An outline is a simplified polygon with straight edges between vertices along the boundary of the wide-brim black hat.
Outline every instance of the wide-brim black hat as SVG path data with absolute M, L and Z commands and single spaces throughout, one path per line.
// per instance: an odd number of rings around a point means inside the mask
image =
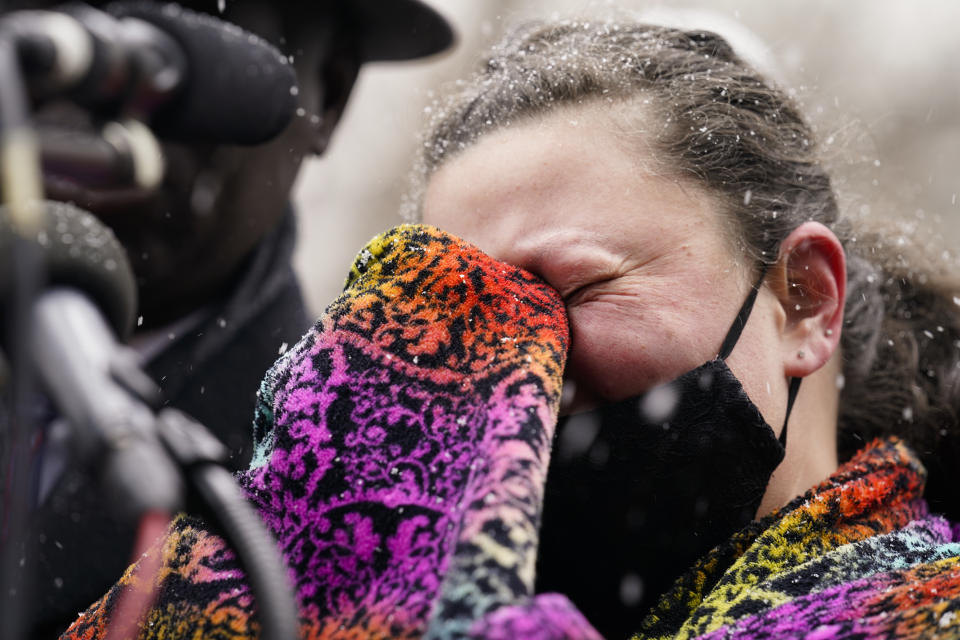
M 449 48 L 455 42 L 455 34 L 451 25 L 440 13 L 420 0 L 335 0 L 338 11 L 349 23 L 345 26 L 358 36 L 361 62 L 407 60 L 436 54 Z M 175 2 L 193 10 L 206 12 L 218 17 L 232 0 L 177 0 L 155 0 L 160 3 Z M 62 4 L 65 0 L 12 0 L 12 9 L 28 6 L 50 6 Z M 271 3 L 278 7 L 289 6 L 310 10 L 310 2 L 332 3 L 332 0 L 280 0 Z M 110 4 L 112 0 L 82 0 L 88 4 L 97 7 Z
M 449 22 L 434 9 L 418 0 L 351 0 L 343 4 L 354 21 L 353 26 L 359 35 L 361 58 L 363 62 L 378 61 L 403 60 L 423 57 L 438 53 L 450 47 L 455 40 L 455 34 Z

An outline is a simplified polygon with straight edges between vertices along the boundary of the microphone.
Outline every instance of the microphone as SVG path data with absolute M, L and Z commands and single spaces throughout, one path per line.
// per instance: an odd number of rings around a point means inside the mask
M 0 20 L 4 32 L 14 35 L 33 97 L 40 101 L 62 96 L 109 118 L 119 113 L 142 117 L 160 137 L 175 140 L 252 145 L 264 142 L 279 134 L 291 119 L 296 107 L 296 74 L 286 57 L 265 40 L 219 19 L 174 5 L 145 1 L 115 2 L 102 11 L 83 4 L 67 4 L 54 11 L 17 11 Z
M 133 327 L 137 304 L 135 280 L 124 249 L 111 230 L 91 214 L 70 204 L 49 201 L 42 204 L 41 230 L 33 241 L 48 284 L 82 291 L 93 301 L 110 323 L 113 332 L 122 339 L 128 336 Z M 0 208 L 0 255 L 7 259 L 14 254 L 13 244 L 17 236 L 5 206 Z M 5 299 L 14 286 L 14 270 L 0 263 L 0 299 Z
M 165 166 L 163 155 L 159 143 L 147 127 L 137 120 L 128 119 L 126 123 L 108 122 L 99 135 L 69 128 L 41 127 L 36 128 L 43 171 L 54 176 L 69 176 L 80 181 L 85 186 L 96 188 L 125 187 L 136 186 L 146 189 L 155 189 L 162 182 Z
M 0 208 L 0 254 L 10 256 L 15 242 L 29 242 L 46 272 L 48 284 L 36 298 L 30 310 L 30 332 L 12 339 L 26 339 L 30 361 L 54 403 L 71 425 L 71 447 L 81 461 L 96 468 L 102 484 L 112 497 L 111 504 L 129 517 L 150 511 L 175 512 L 183 502 L 183 488 L 178 470 L 168 456 L 156 432 L 155 417 L 149 405 L 160 399 L 156 385 L 140 370 L 133 352 L 119 344 L 114 336 L 115 329 L 124 334 L 130 329 L 135 311 L 135 283 L 123 249 L 112 233 L 91 214 L 68 204 L 51 202 L 43 204 L 42 229 L 36 237 L 22 240 L 11 230 L 7 208 Z M 12 269 L 1 269 L 0 292 L 6 296 L 15 285 L 11 277 Z

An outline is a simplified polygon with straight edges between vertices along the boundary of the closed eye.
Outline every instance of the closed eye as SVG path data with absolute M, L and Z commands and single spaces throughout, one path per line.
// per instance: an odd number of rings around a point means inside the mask
M 568 305 L 574 303 L 592 283 L 590 284 L 586 284 L 575 288 L 568 293 L 564 293 L 562 296 L 565 305 Z
M 563 295 L 563 299 L 566 306 L 577 305 L 589 300 L 594 296 L 603 293 L 603 285 L 611 282 L 615 280 L 617 276 L 613 276 L 606 278 L 593 280 L 590 282 L 574 288 L 570 292 Z

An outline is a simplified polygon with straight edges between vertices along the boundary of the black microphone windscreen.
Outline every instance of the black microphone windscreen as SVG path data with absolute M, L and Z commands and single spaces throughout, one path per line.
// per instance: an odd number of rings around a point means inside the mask
M 42 255 L 41 263 L 46 271 L 46 279 L 49 284 L 71 287 L 80 290 L 94 301 L 121 339 L 126 338 L 132 328 L 137 306 L 135 279 L 124 249 L 110 229 L 90 213 L 70 204 L 50 201 L 44 203 L 46 220 L 35 241 Z M 0 207 L 0 255 L 11 256 L 15 234 L 7 207 Z M 5 262 L 0 269 L 0 293 L 7 295 L 11 289 L 13 272 Z
M 171 4 L 162 4 L 148 1 L 112 2 L 105 10 L 116 18 L 132 17 L 150 23 L 173 38 L 183 49 L 187 62 L 187 76 L 176 97 L 158 112 L 150 124 L 160 135 L 171 139 L 225 141 L 241 144 L 258 144 L 273 138 L 288 124 L 296 108 L 296 73 L 284 55 L 268 42 L 227 22 Z

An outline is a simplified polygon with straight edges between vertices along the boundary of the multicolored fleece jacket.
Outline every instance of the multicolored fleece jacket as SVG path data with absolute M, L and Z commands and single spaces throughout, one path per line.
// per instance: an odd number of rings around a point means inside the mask
M 238 478 L 278 540 L 298 595 L 302 638 L 480 638 L 521 640 L 600 637 L 564 595 L 533 592 L 539 519 L 568 337 L 562 302 L 556 293 L 529 273 L 503 264 L 452 237 L 429 227 L 403 226 L 374 239 L 355 261 L 344 292 L 300 343 L 277 362 L 263 381 L 255 422 L 256 454 L 249 470 Z M 910 451 L 897 440 L 874 441 L 823 483 L 776 513 L 755 522 L 703 558 L 675 583 L 645 620 L 637 621 L 638 637 L 715 638 L 960 637 L 960 532 L 929 513 L 921 497 L 925 472 Z M 140 638 L 256 638 L 256 603 L 230 549 L 198 521 L 181 516 L 150 554 L 161 554 L 161 572 L 147 576 L 134 564 L 107 595 L 82 614 L 64 637 L 80 639 L 104 638 L 120 595 L 153 580 L 160 587 L 156 603 L 141 621 Z

